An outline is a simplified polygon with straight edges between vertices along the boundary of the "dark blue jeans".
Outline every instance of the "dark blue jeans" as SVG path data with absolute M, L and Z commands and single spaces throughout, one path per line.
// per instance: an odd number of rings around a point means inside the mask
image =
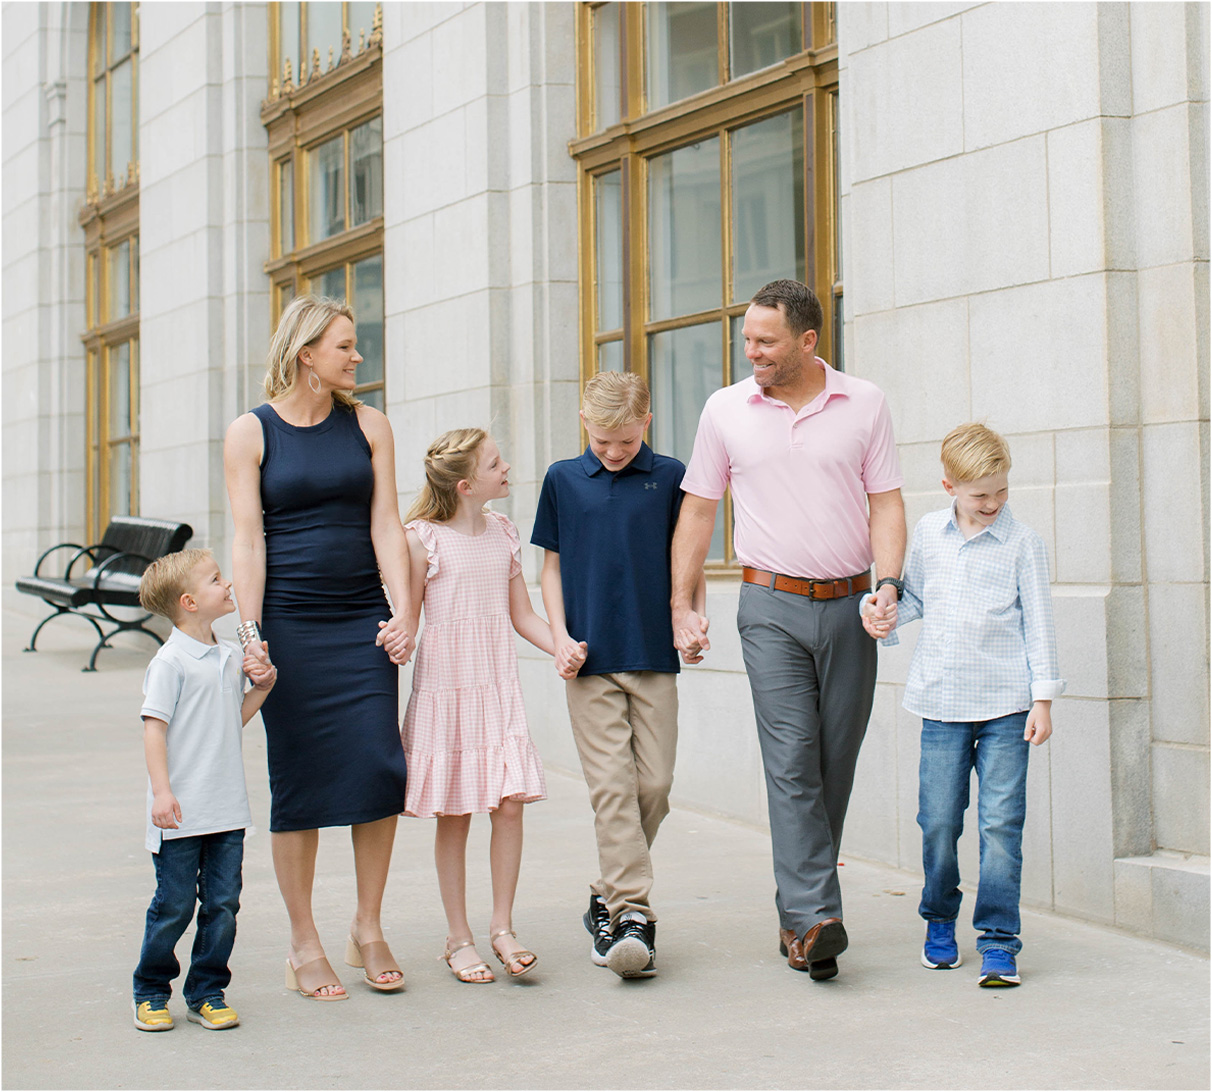
M 162 841 L 160 852 L 153 856 L 158 887 L 147 912 L 145 932 L 139 963 L 132 978 L 135 1003 L 169 1000 L 172 981 L 181 971 L 173 949 L 194 916 L 195 900 L 198 905 L 197 923 L 189 971 L 182 990 L 187 1006 L 197 1010 L 205 1001 L 220 1002 L 231 977 L 228 962 L 234 944 L 241 889 L 244 829 Z
M 963 829 L 963 815 L 969 803 L 970 774 L 975 766 L 978 780 L 978 818 L 980 842 L 980 873 L 973 923 L 978 932 L 977 951 L 999 948 L 1016 955 L 1021 949 L 1019 904 L 1021 883 L 1022 833 L 1026 809 L 1026 782 L 1030 743 L 1023 739 L 1026 711 L 983 722 L 945 722 L 924 720 L 921 740 L 918 823 L 922 831 L 925 881 L 918 913 L 928 921 L 955 921 L 961 904 L 959 867 L 956 846 Z

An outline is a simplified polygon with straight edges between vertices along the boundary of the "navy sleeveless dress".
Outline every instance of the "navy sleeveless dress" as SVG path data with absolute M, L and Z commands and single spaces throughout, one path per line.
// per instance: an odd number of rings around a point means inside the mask
M 285 422 L 268 403 L 251 411 L 261 420 L 264 440 L 261 486 L 266 552 L 266 575 L 261 624 L 278 677 L 261 710 L 267 734 L 271 802 L 270 831 L 289 831 L 365 823 L 403 812 L 406 802 L 406 764 L 398 728 L 398 669 L 375 643 L 379 621 L 390 618 L 370 535 L 370 507 L 373 488 L 372 452 L 352 410 L 336 404 L 327 419 L 314 426 L 298 427 Z

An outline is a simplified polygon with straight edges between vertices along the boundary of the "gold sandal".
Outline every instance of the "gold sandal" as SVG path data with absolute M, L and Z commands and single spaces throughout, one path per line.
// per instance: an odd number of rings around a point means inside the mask
M 340 1001 L 348 998 L 348 992 L 323 994 L 319 992 L 322 988 L 335 986 L 344 988 L 326 958 L 322 956 L 297 968 L 292 965 L 288 956 L 286 961 L 285 980 L 286 988 L 300 993 L 303 997 L 320 1001 Z
M 516 933 L 511 930 L 502 930 L 490 935 L 490 943 L 494 953 L 510 977 L 520 977 L 530 971 L 537 964 L 537 956 L 531 951 L 523 949 L 511 954 L 507 957 L 502 955 L 495 946 L 495 940 L 505 936 L 512 936 L 516 941 Z M 521 968 L 515 971 L 511 968 L 515 964 L 519 964 Z M 527 962 L 524 957 L 530 957 Z
M 472 984 L 483 984 L 495 981 L 490 967 L 482 961 L 457 970 L 451 965 L 451 960 L 456 953 L 468 947 L 474 948 L 474 939 L 461 942 L 452 947 L 448 938 L 446 949 L 442 957 L 450 968 L 453 975 L 461 982 Z M 487 971 L 488 977 L 477 978 L 469 976 Z
M 347 941 L 345 960 L 347 965 L 364 970 L 364 981 L 373 988 L 385 992 L 395 991 L 404 987 L 404 977 L 392 955 L 386 941 L 374 941 L 361 944 L 350 934 Z M 385 982 L 378 981 L 379 976 L 391 972 L 399 974 L 400 978 Z

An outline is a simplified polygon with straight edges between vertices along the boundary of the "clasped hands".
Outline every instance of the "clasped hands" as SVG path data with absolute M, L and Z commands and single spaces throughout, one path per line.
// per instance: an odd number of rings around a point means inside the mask
M 243 664 L 244 673 L 258 690 L 271 690 L 276 680 L 277 672 L 269 657 L 267 641 L 251 643 L 245 653 Z
M 674 609 L 672 618 L 674 645 L 680 653 L 684 662 L 688 664 L 696 664 L 702 662 L 704 653 L 711 648 L 707 633 L 710 624 L 708 618 L 691 609 Z
M 392 663 L 398 666 L 406 665 L 415 650 L 414 635 L 407 630 L 404 620 L 394 614 L 389 621 L 379 621 L 379 630 L 375 641 L 376 645 L 385 649 Z
M 897 626 L 897 598 L 895 588 L 890 584 L 886 584 L 875 592 L 864 596 L 861 602 L 860 612 L 864 629 L 872 638 L 881 639 L 888 637 Z
M 555 646 L 555 664 L 557 672 L 560 678 L 567 680 L 574 678 L 587 660 L 587 643 L 583 641 L 578 642 L 569 638 Z

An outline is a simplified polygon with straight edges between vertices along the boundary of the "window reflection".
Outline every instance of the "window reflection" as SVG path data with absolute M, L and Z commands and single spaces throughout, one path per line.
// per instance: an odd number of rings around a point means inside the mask
M 108 249 L 109 267 L 108 273 L 110 306 L 107 319 L 112 320 L 124 317 L 131 314 L 130 270 L 130 258 L 131 244 L 129 239 L 116 246 Z
M 322 296 L 341 301 L 346 300 L 346 279 L 344 266 L 340 266 L 320 274 L 313 282 L 313 291 Z
M 734 131 L 731 135 L 733 186 L 733 302 L 748 300 L 760 287 L 772 280 L 785 277 L 803 281 L 805 268 L 803 110 L 797 109 Z
M 132 488 L 132 452 L 130 443 L 121 443 L 110 446 L 109 454 L 109 479 L 110 517 L 131 514 Z
M 111 171 L 120 182 L 128 173 L 133 156 L 132 131 L 132 62 L 127 60 L 113 70 L 110 78 L 113 97 L 111 138 L 112 156 Z
M 596 115 L 596 129 L 601 130 L 620 121 L 621 84 L 620 77 L 620 46 L 619 3 L 611 1 L 594 10 L 594 103 Z
M 615 170 L 595 179 L 595 206 L 597 271 L 597 331 L 608 331 L 622 327 L 623 286 L 622 281 L 622 214 L 621 171 Z
M 344 136 L 339 136 L 312 149 L 309 154 L 310 172 L 310 241 L 318 241 L 345 229 L 344 159 Z
M 647 4 L 647 94 L 649 110 L 656 109 L 717 85 L 719 78 L 717 4 L 704 2 L 651 2 Z
M 651 317 L 657 320 L 721 306 L 721 208 L 719 162 L 719 139 L 714 137 L 649 160 L 649 221 Z
M 295 246 L 294 199 L 294 183 L 293 160 L 287 159 L 279 164 L 279 236 L 281 254 L 289 253 Z
M 350 204 L 351 226 L 362 223 L 382 214 L 383 208 L 382 175 L 382 116 L 377 116 L 350 132 L 351 184 Z
M 111 437 L 126 437 L 131 434 L 130 395 L 130 344 L 127 342 L 109 349 L 109 432 Z
M 779 62 L 802 50 L 803 33 L 802 20 L 803 5 L 799 3 L 744 2 L 729 4 L 730 50 L 730 75 L 735 78 Z
M 320 59 L 320 72 L 326 72 L 329 66 L 329 50 L 332 49 L 332 60 L 334 65 L 341 54 L 342 38 L 342 5 L 338 2 L 309 2 L 306 7 L 306 45 L 305 64 L 309 73 L 312 68 L 314 51 L 318 50 Z
M 600 344 L 597 349 L 597 371 L 624 371 L 624 364 L 623 341 L 617 340 Z
M 357 367 L 357 384 L 381 384 L 384 377 L 384 341 L 383 264 L 382 254 L 374 256 L 353 264 L 354 297 L 352 304 L 355 312 L 359 354 L 363 357 L 363 363 Z
M 700 414 L 707 398 L 720 387 L 721 326 L 717 321 L 654 334 L 649 337 L 649 371 L 654 416 L 651 430 L 652 444 L 655 450 L 688 462 L 691 454 Z M 722 559 L 724 555 L 722 504 L 717 511 L 717 519 L 708 555 L 709 559 Z

